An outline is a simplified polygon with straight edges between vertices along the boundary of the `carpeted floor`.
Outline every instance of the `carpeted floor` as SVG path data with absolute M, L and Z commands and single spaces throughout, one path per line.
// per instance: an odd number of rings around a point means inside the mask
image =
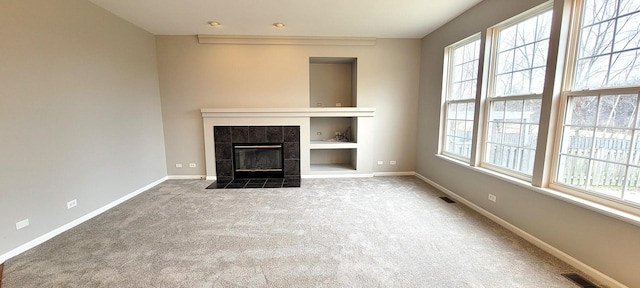
M 204 189 L 213 181 L 193 180 L 169 180 L 136 197 L 5 263 L 3 288 L 24 287 L 579 287 L 559 274 L 576 270 L 459 203 L 449 204 L 437 197 L 445 196 L 415 177 L 377 177 L 354 179 L 303 179 L 301 188 L 258 189 Z

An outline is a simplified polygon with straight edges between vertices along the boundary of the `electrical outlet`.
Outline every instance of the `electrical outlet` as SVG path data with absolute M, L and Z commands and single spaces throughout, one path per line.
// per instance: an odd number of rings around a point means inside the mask
M 178 164 L 180 163 L 174 165 L 176 166 L 174 167 L 178 168 L 182 168 L 183 167 L 182 164 Z
M 492 194 L 488 194 L 488 199 L 493 202 L 497 202 L 497 198 L 496 196 Z
M 191 168 L 195 168 L 196 167 L 196 163 L 189 163 L 189 167 Z
M 384 163 L 384 161 L 380 160 L 378 162 L 377 160 L 377 165 L 383 165 Z
M 77 200 L 75 199 L 73 200 L 72 200 L 68 202 L 67 203 L 67 208 L 70 209 L 76 206 L 77 206 Z
M 319 102 L 317 103 L 316 104 L 317 107 L 322 107 L 323 105 L 323 104 Z
M 322 132 L 316 132 L 316 135 L 322 135 Z
M 30 219 L 25 219 L 21 221 L 20 221 L 15 224 L 16 228 L 16 230 L 19 230 L 26 227 L 30 225 L 29 220 Z
M 397 161 L 393 160 L 389 161 L 389 164 L 392 165 L 396 165 L 397 163 Z
M 337 107 L 341 107 L 342 106 L 341 103 L 339 103 L 339 102 L 334 105 Z

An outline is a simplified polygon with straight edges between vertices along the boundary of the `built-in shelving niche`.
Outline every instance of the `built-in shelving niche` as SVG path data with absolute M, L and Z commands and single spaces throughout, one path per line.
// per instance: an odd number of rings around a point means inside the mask
M 310 88 L 310 107 L 357 107 L 357 58 L 329 57 L 310 57 L 309 62 Z
M 311 149 L 310 156 L 311 172 L 344 172 L 357 170 L 357 149 Z
M 316 172 L 338 172 L 343 171 L 356 170 L 357 162 L 357 140 L 358 134 L 357 127 L 358 117 L 310 117 L 310 124 L 311 130 L 310 157 L 311 171 Z M 345 136 L 350 141 L 344 141 Z
M 372 170 L 366 165 L 359 165 L 368 162 L 363 155 L 363 151 L 370 151 L 368 146 L 363 149 L 358 142 L 359 135 L 358 126 L 361 119 L 360 112 L 353 110 L 358 105 L 357 98 L 357 58 L 351 57 L 310 57 L 309 62 L 310 88 L 310 108 L 326 109 L 330 108 L 337 109 L 341 107 L 345 109 L 341 116 L 334 115 L 330 116 L 324 115 L 316 117 L 310 117 L 310 171 L 314 174 L 338 174 L 345 173 L 354 174 Z M 349 138 L 347 142 L 343 137 L 336 137 L 338 133 Z M 371 121 L 365 121 L 363 125 L 369 127 Z M 363 140 L 371 137 L 363 136 Z M 363 143 L 363 145 L 371 145 L 371 143 Z
M 358 127 L 358 117 L 311 117 L 310 121 L 312 131 L 310 149 L 311 159 L 311 171 L 318 172 L 336 172 L 353 170 L 357 170 L 358 140 Z M 344 139 L 343 137 L 349 138 L 349 142 L 339 141 Z
M 313 144 L 330 144 L 344 140 L 341 142 L 350 142 L 357 143 L 357 117 L 310 117 L 311 133 L 310 138 Z

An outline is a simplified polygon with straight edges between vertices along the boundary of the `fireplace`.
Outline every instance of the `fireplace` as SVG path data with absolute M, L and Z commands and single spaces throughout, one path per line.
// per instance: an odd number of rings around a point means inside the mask
M 258 179 L 269 179 L 268 184 L 263 182 L 264 186 L 278 186 L 272 182 L 279 178 L 280 187 L 300 187 L 300 126 L 214 126 L 213 130 L 215 153 L 216 182 L 218 187 L 224 186 L 228 183 L 234 184 L 247 181 L 239 181 L 249 179 L 249 182 L 262 181 Z M 252 183 L 245 183 L 244 188 L 252 186 Z
M 284 178 L 283 151 L 283 147 L 282 143 L 270 143 L 266 144 L 248 143 L 233 143 L 233 156 L 234 178 Z

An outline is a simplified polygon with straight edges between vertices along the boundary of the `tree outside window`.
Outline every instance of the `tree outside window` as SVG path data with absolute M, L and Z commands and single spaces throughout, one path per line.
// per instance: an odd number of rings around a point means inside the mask
M 541 102 L 541 96 L 544 85 L 552 12 L 549 7 L 535 15 L 502 28 L 497 28 L 495 33 L 497 37 L 493 54 L 494 62 L 492 77 L 492 88 L 489 94 L 489 112 L 483 162 L 485 166 L 512 172 L 524 178 L 530 178 L 532 174 L 538 133 Z
M 640 118 L 637 111 L 640 91 L 640 0 L 584 0 L 581 7 L 582 13 L 573 69 L 573 80 L 570 89 L 564 92 L 565 108 L 556 176 L 556 182 L 581 190 L 628 203 L 640 205 Z
M 463 159 L 469 159 L 471 154 L 471 148 L 473 136 L 473 130 L 476 92 L 477 88 L 478 65 L 480 52 L 480 43 L 479 34 L 462 41 L 447 48 L 448 69 L 447 82 L 445 93 L 445 116 L 443 146 L 443 154 Z

